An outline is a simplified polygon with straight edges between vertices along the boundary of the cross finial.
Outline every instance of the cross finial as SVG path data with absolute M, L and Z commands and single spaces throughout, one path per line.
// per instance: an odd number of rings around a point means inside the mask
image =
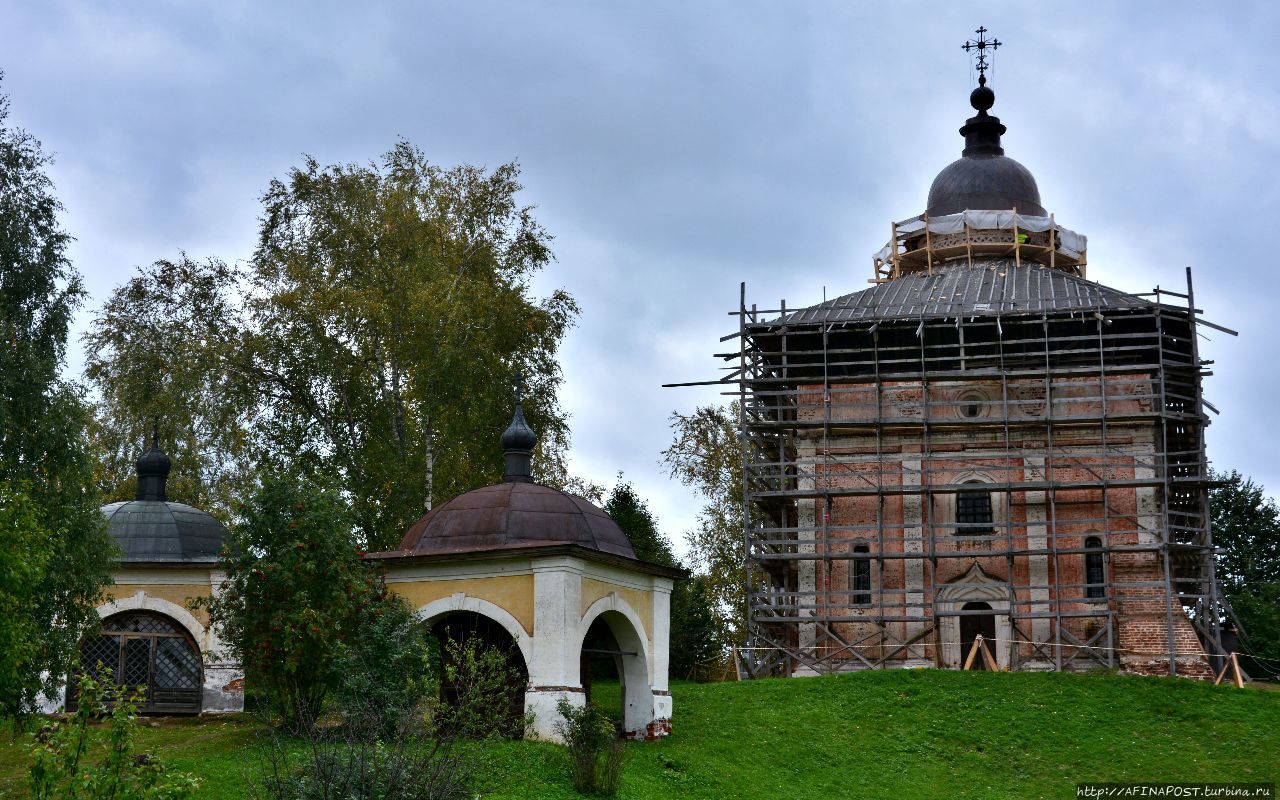
M 514 384 L 515 398 L 517 405 L 521 404 L 525 388 L 523 372 L 517 368 L 514 373 Z
M 987 59 L 987 51 L 997 49 L 1002 43 L 997 39 L 986 40 L 985 34 L 989 31 L 981 25 L 975 32 L 978 40 L 969 40 L 961 47 L 967 52 L 977 51 L 974 65 L 979 74 L 979 85 L 984 87 L 986 83 L 985 72 L 990 66 Z

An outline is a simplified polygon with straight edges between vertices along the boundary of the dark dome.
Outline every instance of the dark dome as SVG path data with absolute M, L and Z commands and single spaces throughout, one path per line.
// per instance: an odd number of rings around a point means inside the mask
M 226 527 L 209 513 L 184 504 L 159 500 L 133 500 L 106 505 L 101 509 L 108 521 L 108 532 L 123 552 L 121 562 L 214 562 L 225 541 Z
M 636 554 L 625 534 L 607 514 L 585 499 L 534 483 L 510 481 L 467 492 L 434 509 L 410 527 L 399 548 L 417 555 L 492 551 L 515 548 L 570 544 L 632 559 Z
M 965 156 L 953 162 L 941 171 L 932 183 L 928 196 L 927 213 L 932 217 L 962 212 L 966 210 L 1005 210 L 1016 209 L 1022 215 L 1047 216 L 1046 210 L 1042 207 L 1036 182 L 1030 171 L 1014 159 L 1001 155 L 990 156 Z
M 153 428 L 151 447 L 136 462 L 137 477 L 136 500 L 108 504 L 101 509 L 108 521 L 108 533 L 122 550 L 122 563 L 167 562 L 179 563 L 186 562 L 206 563 L 215 561 L 224 543 L 227 531 L 224 525 L 209 513 L 181 503 L 167 501 L 166 485 L 171 466 L 170 458 L 159 448 L 157 431 Z
M 961 157 L 943 169 L 934 180 L 929 191 L 926 213 L 932 217 L 958 213 L 968 210 L 1004 211 L 1016 209 L 1020 214 L 1046 216 L 1035 179 L 1027 168 L 1004 154 L 1000 138 L 1007 130 L 998 118 L 987 113 L 994 103 L 995 95 L 982 77 L 979 87 L 970 94 L 970 103 L 977 112 L 960 130 L 966 144 Z

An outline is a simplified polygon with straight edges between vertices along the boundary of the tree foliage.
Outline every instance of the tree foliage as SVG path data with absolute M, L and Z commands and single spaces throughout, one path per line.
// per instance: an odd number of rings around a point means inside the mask
M 337 476 L 363 535 L 372 548 L 392 549 L 408 526 L 437 500 L 498 480 L 502 471 L 498 435 L 510 417 L 512 373 L 526 376 L 525 413 L 540 435 L 539 479 L 563 485 L 568 430 L 555 394 L 562 378 L 556 358 L 560 342 L 579 312 L 571 296 L 559 290 L 539 300 L 530 294 L 530 279 L 551 261 L 550 237 L 518 201 L 518 166 L 444 168 L 430 164 L 419 150 L 402 141 L 376 165 L 321 165 L 312 158 L 266 190 L 258 246 L 250 263 L 230 267 L 216 260 L 159 262 L 116 291 L 93 322 L 89 376 L 104 397 L 99 426 L 104 445 L 116 456 L 108 487 L 127 481 L 125 452 L 134 446 L 148 411 L 163 415 L 187 455 L 191 488 L 223 503 L 258 475 L 282 468 L 309 476 Z
M 246 323 L 240 306 L 241 278 L 237 270 L 214 258 L 199 263 L 182 254 L 178 259 L 157 261 L 115 291 L 98 311 L 86 336 L 86 375 L 98 395 L 93 438 L 104 460 L 99 482 L 107 501 L 133 498 L 136 460 L 156 420 L 160 420 L 174 468 L 168 480 L 169 494 L 228 520 L 232 499 L 252 486 L 253 468 L 264 442 L 257 430 L 259 406 L 253 386 L 232 368 Z
M 0 716 L 20 714 L 33 708 L 40 690 L 52 692 L 66 674 L 82 634 L 98 619 L 94 609 L 103 586 L 108 582 L 112 544 L 106 535 L 93 480 L 93 461 L 85 445 L 86 408 L 77 386 L 60 379 L 70 321 L 83 296 L 80 278 L 65 255 L 70 236 L 58 225 L 59 206 L 45 171 L 50 161 L 37 140 L 23 131 L 8 127 L 8 101 L 0 94 L 0 343 L 0 486 L 4 486 L 0 523 L 12 537 L 0 557 L 0 606 L 7 607 L 0 624 L 0 638 L 6 641 L 0 674 Z
M 388 592 L 379 575 L 361 559 L 349 509 L 338 493 L 301 478 L 272 477 L 240 508 L 229 546 L 219 561 L 227 576 L 219 594 L 202 600 L 227 649 L 227 656 L 243 665 L 248 683 L 265 693 L 279 721 L 293 729 L 316 719 L 332 692 L 361 693 L 390 711 L 407 709 L 418 699 L 413 681 L 426 675 L 426 645 L 405 602 Z
M 1255 655 L 1276 661 L 1271 670 L 1280 665 L 1280 507 L 1252 480 L 1234 470 L 1225 474 L 1213 474 L 1212 479 L 1222 482 L 1210 491 L 1213 541 L 1220 550 L 1216 565 L 1216 574 L 1225 595 L 1242 625 Z
M 745 584 L 740 447 L 738 428 L 738 403 L 725 406 L 701 406 L 688 415 L 675 413 L 670 416 L 674 442 L 662 453 L 669 475 L 699 493 L 706 502 L 698 514 L 698 527 L 685 534 L 695 572 L 704 577 L 701 591 L 705 592 L 728 641 L 741 644 L 745 638 Z

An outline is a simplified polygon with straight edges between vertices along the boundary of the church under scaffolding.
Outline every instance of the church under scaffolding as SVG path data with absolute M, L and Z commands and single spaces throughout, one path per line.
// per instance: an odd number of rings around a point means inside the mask
M 1132 295 L 1086 280 L 1086 241 L 1044 211 L 1031 172 L 1002 154 L 1000 120 L 986 113 L 995 100 L 983 76 L 970 99 L 978 114 L 965 122 L 965 153 L 934 180 L 926 213 L 893 226 L 892 239 L 874 259 L 872 287 L 803 309 L 749 306 L 742 288 L 736 352 L 722 353 L 739 403 L 749 642 L 738 654 L 741 668 L 752 675 L 805 674 L 884 667 L 962 667 L 980 634 L 997 668 L 1062 670 L 1114 667 L 1151 674 L 1207 676 L 1221 653 L 1223 604 L 1215 580 L 1204 434 L 1207 421 L 1201 383 L 1209 365 L 1197 350 L 1200 325 L 1233 333 L 1200 318 L 1188 268 L 1185 291 Z

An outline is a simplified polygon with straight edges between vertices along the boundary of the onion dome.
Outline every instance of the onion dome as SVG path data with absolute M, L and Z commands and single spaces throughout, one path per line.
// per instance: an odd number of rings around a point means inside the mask
M 137 460 L 137 487 L 135 500 L 113 503 L 102 507 L 101 511 L 107 517 L 107 531 L 122 551 L 121 563 L 212 563 L 216 560 L 227 535 L 226 527 L 209 513 L 185 504 L 166 500 L 166 485 L 171 466 L 170 458 L 159 448 L 157 432 L 153 429 L 152 447 Z
M 1007 130 L 998 118 L 987 113 L 994 103 L 995 96 L 982 77 L 978 88 L 971 93 L 970 103 L 977 112 L 960 130 L 966 144 L 961 157 L 943 169 L 934 180 L 929 191 L 926 212 L 931 218 L 971 210 L 1015 210 L 1022 215 L 1048 216 L 1042 205 L 1036 181 L 1029 170 L 1017 161 L 1004 155 L 1000 137 Z
M 531 469 L 532 453 L 537 443 L 537 436 L 525 420 L 519 395 L 517 397 L 513 417 L 509 425 L 500 438 L 500 443 L 504 451 L 505 462 L 504 482 L 532 482 Z
M 400 545 L 400 555 L 456 554 L 540 547 L 573 545 L 634 560 L 637 556 L 626 535 L 606 513 L 586 499 L 534 483 L 531 474 L 531 460 L 537 437 L 524 418 L 518 394 L 512 421 L 500 439 L 505 455 L 504 482 L 465 493 L 437 507 L 410 527 Z

